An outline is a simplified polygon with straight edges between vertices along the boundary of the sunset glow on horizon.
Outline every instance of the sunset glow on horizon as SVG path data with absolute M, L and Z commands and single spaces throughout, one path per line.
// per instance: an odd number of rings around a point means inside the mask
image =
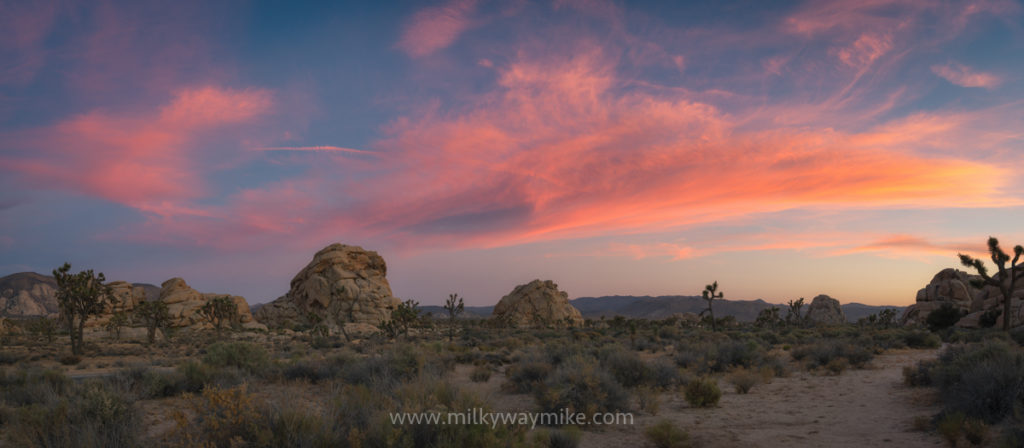
M 47 273 L 64 262 L 105 272 L 108 279 L 156 284 L 179 275 L 200 291 L 240 294 L 256 304 L 284 295 L 291 279 L 320 248 L 335 242 L 361 246 L 384 255 L 394 295 L 436 306 L 456 292 L 471 305 L 491 305 L 518 285 L 536 278 L 554 280 L 573 297 L 607 295 L 698 295 L 705 284 L 717 279 L 727 299 L 784 301 L 826 293 L 844 302 L 906 306 L 938 270 L 958 266 L 957 252 L 982 256 L 990 234 L 1011 247 L 1024 239 L 1024 5 L 1014 0 L 953 1 L 909 0 L 690 3 L 577 0 L 492 2 L 481 0 L 395 3 L 318 2 L 301 6 L 270 2 L 0 2 L 0 276 L 23 271 Z

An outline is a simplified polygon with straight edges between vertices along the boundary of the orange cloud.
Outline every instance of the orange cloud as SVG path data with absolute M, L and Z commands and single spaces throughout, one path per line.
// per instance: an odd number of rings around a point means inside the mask
M 963 242 L 952 242 L 936 243 L 920 237 L 912 235 L 901 234 L 899 235 L 891 235 L 866 244 L 833 252 L 838 255 L 861 253 L 882 253 L 897 256 L 938 255 L 952 258 L 958 253 L 966 253 L 975 256 L 980 256 L 986 252 L 982 244 Z
M 405 28 L 401 37 L 396 47 L 414 57 L 424 57 L 449 46 L 464 32 L 473 26 L 472 15 L 476 8 L 476 0 L 453 0 L 444 5 L 426 8 L 415 14 Z
M 954 62 L 943 65 L 935 65 L 931 67 L 932 72 L 953 84 L 963 87 L 979 87 L 989 89 L 997 87 L 1001 84 L 1002 80 L 996 75 L 975 71 L 969 67 Z
M 624 89 L 614 74 L 614 61 L 592 46 L 579 51 L 568 60 L 523 58 L 497 69 L 501 89 L 481 99 L 475 106 L 446 115 L 433 110 L 421 116 L 396 120 L 387 130 L 390 136 L 379 144 L 381 150 L 409 164 L 396 168 L 396 180 L 385 189 L 402 195 L 379 194 L 364 204 L 362 215 L 413 234 L 442 237 L 450 227 L 426 225 L 465 219 L 459 239 L 467 238 L 465 229 L 476 229 L 479 238 L 470 243 L 495 246 L 549 239 L 647 231 L 797 207 L 852 208 L 918 207 L 965 207 L 1006 202 L 999 192 L 1010 173 L 997 167 L 958 158 L 919 155 L 914 149 L 929 133 L 899 134 L 884 125 L 855 134 L 826 129 L 785 128 L 769 131 L 737 128 L 733 118 L 710 105 L 689 100 L 684 93 Z

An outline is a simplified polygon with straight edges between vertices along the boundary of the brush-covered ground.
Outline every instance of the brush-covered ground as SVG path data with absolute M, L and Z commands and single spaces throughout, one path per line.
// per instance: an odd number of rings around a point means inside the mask
M 942 331 L 850 325 L 814 329 L 781 324 L 773 328 L 739 325 L 716 331 L 681 326 L 679 322 L 616 319 L 576 329 L 518 330 L 489 328 L 487 321 L 461 320 L 451 342 L 444 322 L 428 321 L 393 340 L 378 336 L 357 341 L 287 332 L 174 334 L 153 344 L 102 337 L 89 340 L 83 357 L 68 356 L 67 338 L 5 337 L 0 348 L 0 446 L 155 447 L 159 446 L 274 447 L 452 447 L 475 446 L 552 447 L 919 446 L 1022 446 L 1024 438 L 1024 333 Z M 580 412 L 608 419 L 608 425 L 454 424 L 401 423 L 391 420 L 394 412 L 467 412 Z

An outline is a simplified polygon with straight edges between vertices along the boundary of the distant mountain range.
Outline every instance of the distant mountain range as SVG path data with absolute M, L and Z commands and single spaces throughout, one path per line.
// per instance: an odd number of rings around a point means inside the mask
M 609 318 L 619 315 L 630 318 L 663 319 L 677 313 L 700 313 L 707 305 L 700 296 L 603 296 L 599 297 L 582 297 L 570 301 L 585 318 L 598 319 L 603 316 Z M 23 272 L 0 278 L 0 316 L 11 317 L 23 317 L 54 314 L 58 312 L 54 293 L 57 285 L 52 277 L 30 272 Z M 759 312 L 773 304 L 759 300 L 716 300 L 714 306 L 716 317 L 733 316 L 739 321 L 750 322 L 755 320 Z M 901 314 L 904 307 L 876 306 L 853 303 L 841 305 L 848 321 L 855 322 L 859 319 L 888 308 L 896 308 Z M 494 306 L 466 306 L 462 318 L 488 318 L 492 313 Z M 441 317 L 448 315 L 442 306 L 421 306 L 422 312 Z M 148 284 L 132 284 L 145 288 L 148 297 L 154 299 L 159 296 L 160 287 Z M 784 309 L 781 315 L 785 316 L 785 305 L 777 305 Z M 253 305 L 254 311 L 261 305 Z
M 604 296 L 600 297 L 580 297 L 569 302 L 578 309 L 585 318 L 598 319 L 603 316 L 608 319 L 619 315 L 630 318 L 663 319 L 677 313 L 699 313 L 705 309 L 706 303 L 701 296 Z M 723 300 L 715 300 L 714 308 L 717 317 L 731 316 L 742 322 L 753 322 L 760 311 L 774 305 L 759 299 L 755 300 Z M 890 306 L 875 306 L 855 303 L 841 305 L 848 322 L 855 322 L 859 319 L 889 308 L 896 309 L 898 313 L 902 313 L 904 307 Z M 490 316 L 494 306 L 481 306 L 471 307 L 467 306 L 462 317 L 471 318 L 485 318 Z M 421 310 L 440 317 L 448 315 L 442 306 L 422 306 Z M 786 305 L 775 305 L 780 307 L 784 317 Z

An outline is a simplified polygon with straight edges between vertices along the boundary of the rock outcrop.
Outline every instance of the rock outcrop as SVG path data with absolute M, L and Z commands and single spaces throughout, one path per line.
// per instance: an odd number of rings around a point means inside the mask
M 317 252 L 311 261 L 292 279 L 289 293 L 261 307 L 256 312 L 256 319 L 272 328 L 292 328 L 311 324 L 310 319 L 311 313 L 320 317 L 327 325 L 336 328 L 340 325 L 359 324 L 378 326 L 383 322 L 390 320 L 391 313 L 401 301 L 393 295 L 386 277 L 386 263 L 378 253 L 356 246 L 333 244 Z
M 806 315 L 806 319 L 813 324 L 824 325 L 838 325 L 846 323 L 846 318 L 839 301 L 826 295 L 817 295 L 812 301 L 808 308 Z
M 57 302 L 55 298 L 56 282 L 53 278 L 32 272 L 23 272 L 0 278 L 0 315 L 14 317 L 47 316 L 56 316 L 59 311 Z
M 579 311 L 569 303 L 568 294 L 559 290 L 557 284 L 551 281 L 535 280 L 529 283 L 515 287 L 511 293 L 503 297 L 494 308 L 492 316 L 500 325 L 518 328 L 532 328 L 578 326 L 582 325 L 583 319 Z
M 1003 305 L 1002 293 L 998 287 L 988 285 L 977 288 L 973 284 L 982 280 L 980 276 L 951 268 L 947 268 L 937 273 L 927 285 L 918 291 L 915 303 L 907 308 L 901 318 L 901 322 L 906 325 L 925 324 L 930 313 L 946 305 L 959 309 L 965 316 L 955 325 L 966 328 L 975 328 L 988 325 L 1001 327 L 1003 318 L 1001 314 Z M 1022 299 L 1024 299 L 1024 282 L 1022 273 L 1018 271 L 1018 279 L 1011 297 L 1011 313 L 1013 326 L 1022 324 Z M 987 313 L 1000 315 L 993 320 L 981 318 Z
M 199 313 L 200 308 L 210 300 L 214 298 L 227 296 L 236 304 L 238 319 L 237 324 L 246 329 L 265 329 L 266 327 L 255 321 L 246 300 L 240 296 L 233 296 L 225 294 L 201 293 L 192 288 L 183 279 L 175 277 L 166 281 L 162 284 L 159 300 L 167 304 L 171 327 L 189 327 L 195 329 L 209 329 L 210 325 Z

